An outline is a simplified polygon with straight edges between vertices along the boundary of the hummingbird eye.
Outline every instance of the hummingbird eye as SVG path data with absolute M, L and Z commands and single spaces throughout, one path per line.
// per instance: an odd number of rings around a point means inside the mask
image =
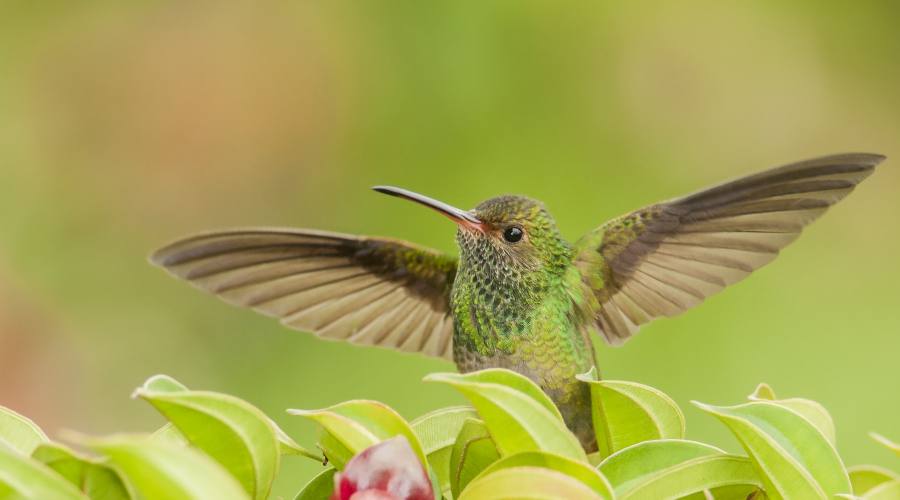
M 524 234 L 524 232 L 521 227 L 517 226 L 510 226 L 504 230 L 503 235 L 504 240 L 511 243 L 515 243 L 521 240 Z

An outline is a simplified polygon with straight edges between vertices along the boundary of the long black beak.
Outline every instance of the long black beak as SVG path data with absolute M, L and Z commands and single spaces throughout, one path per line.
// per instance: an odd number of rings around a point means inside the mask
M 434 199 L 417 193 L 400 188 L 389 186 L 375 186 L 371 189 L 381 193 L 409 200 L 433 209 L 449 218 L 459 225 L 463 227 L 484 232 L 485 224 L 471 213 Z

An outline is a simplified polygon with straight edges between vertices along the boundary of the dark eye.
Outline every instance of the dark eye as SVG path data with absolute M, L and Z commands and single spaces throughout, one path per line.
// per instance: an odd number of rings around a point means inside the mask
M 515 226 L 510 226 L 504 230 L 503 234 L 503 238 L 508 242 L 513 243 L 520 241 L 524 234 L 524 232 L 521 227 Z

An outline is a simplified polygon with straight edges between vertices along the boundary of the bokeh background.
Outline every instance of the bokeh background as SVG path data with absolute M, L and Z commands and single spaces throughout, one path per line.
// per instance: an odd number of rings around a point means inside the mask
M 652 324 L 622 349 L 599 348 L 604 376 L 650 383 L 672 395 L 687 413 L 689 436 L 736 449 L 725 428 L 687 404 L 692 399 L 719 404 L 736 403 L 764 380 L 783 395 L 817 398 L 834 413 L 840 449 L 850 464 L 897 462 L 865 436 L 872 429 L 900 438 L 900 164 L 900 38 L 898 2 L 567 2 L 32 2 L 0 2 L 0 403 L 29 415 L 53 435 L 66 428 L 89 433 L 152 430 L 162 421 L 148 405 L 127 398 L 152 373 L 168 373 L 192 387 L 231 392 L 259 405 L 302 442 L 311 443 L 312 427 L 283 413 L 285 407 L 317 408 L 350 398 L 379 398 L 410 418 L 442 405 L 463 402 L 451 389 L 419 382 L 428 372 L 452 370 L 449 363 L 386 351 L 325 342 L 224 304 L 175 281 L 145 261 L 151 249 L 192 231 L 230 226 L 287 225 L 400 237 L 454 252 L 453 226 L 430 211 L 369 192 L 370 185 L 384 183 L 411 188 L 466 208 L 500 193 L 524 193 L 545 201 L 570 239 L 621 213 L 762 168 L 822 154 L 847 151 L 876 151 L 894 158 L 769 266 L 686 315 Z M 275 492 L 287 496 L 299 489 L 317 466 L 289 458 Z

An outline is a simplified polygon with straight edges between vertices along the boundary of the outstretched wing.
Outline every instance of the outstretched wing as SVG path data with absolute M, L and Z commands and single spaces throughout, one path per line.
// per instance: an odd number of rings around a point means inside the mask
M 431 250 L 400 241 L 307 230 L 253 228 L 207 233 L 183 239 L 161 249 L 150 257 L 153 263 L 230 303 L 280 318 L 283 324 L 296 329 L 313 332 L 321 337 L 392 348 L 446 358 L 451 358 L 453 322 L 449 312 L 449 293 L 456 271 L 456 259 Z
M 635 333 L 641 325 L 661 316 L 671 317 L 681 313 L 774 259 L 780 250 L 796 238 L 803 227 L 817 218 L 829 207 L 850 193 L 885 157 L 873 154 L 844 154 L 819 158 L 779 167 L 704 190 L 688 196 L 646 207 L 611 221 L 582 237 L 576 244 L 575 263 L 598 301 L 594 313 L 597 325 L 609 343 L 619 344 Z

